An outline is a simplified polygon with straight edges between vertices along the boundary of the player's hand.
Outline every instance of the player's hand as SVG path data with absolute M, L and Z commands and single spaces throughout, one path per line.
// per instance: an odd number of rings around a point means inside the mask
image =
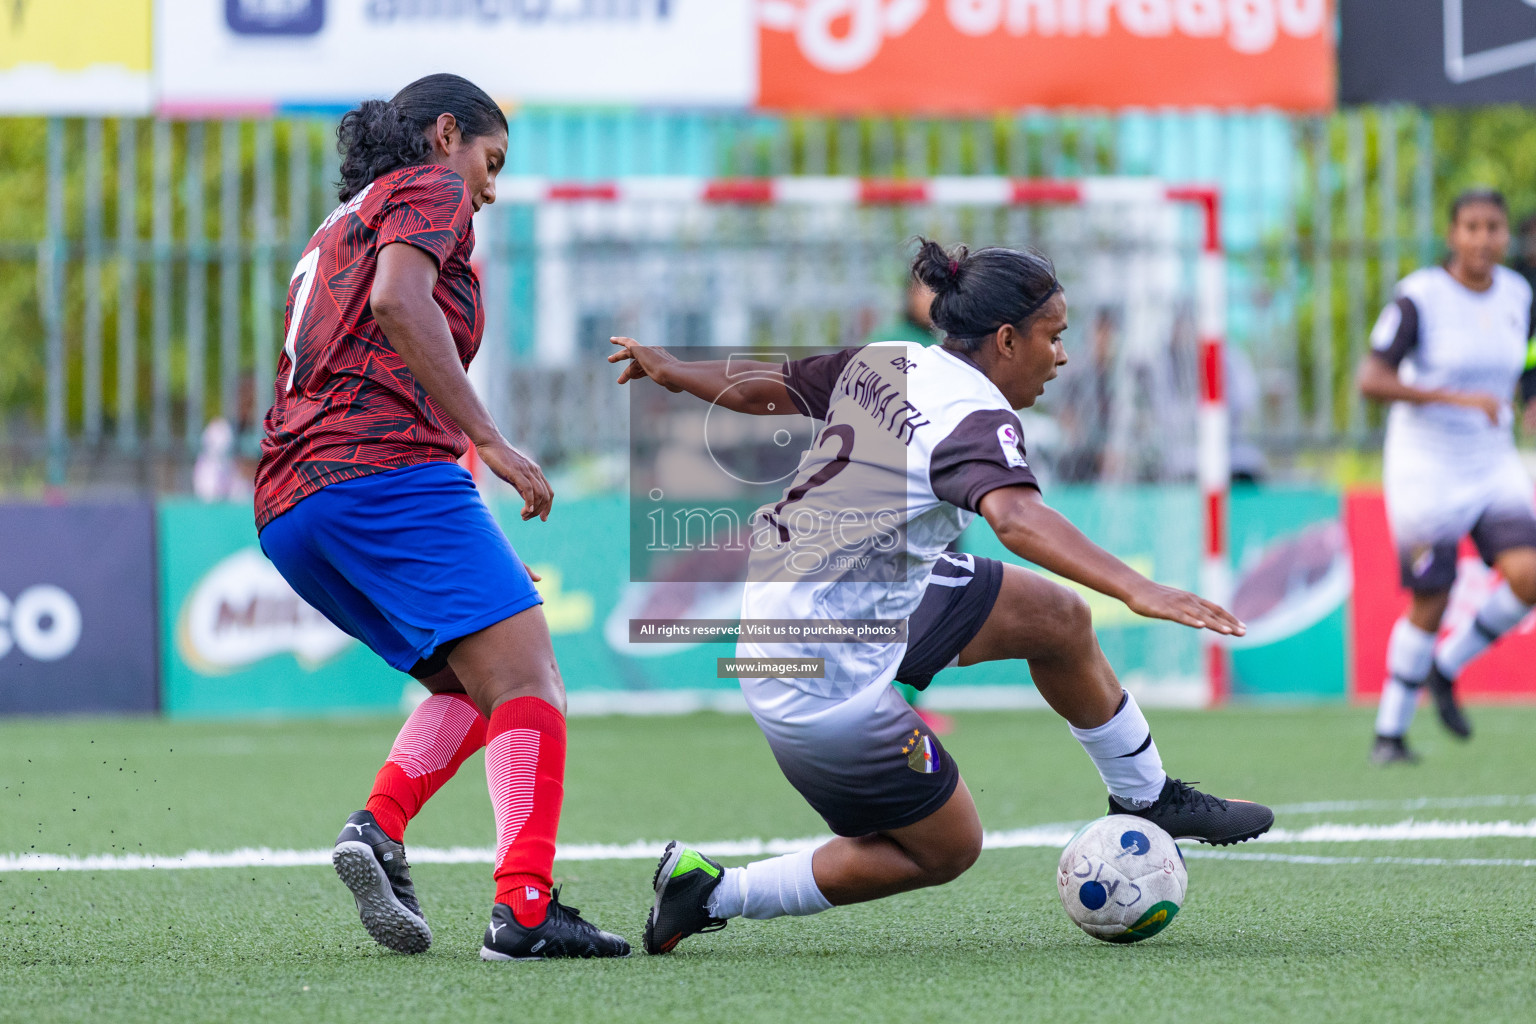
M 1476 409 L 1483 412 L 1493 426 L 1499 426 L 1503 412 L 1506 403 L 1495 396 L 1483 393 L 1465 393 L 1458 403 L 1468 408 Z
M 663 348 L 645 345 L 629 337 L 610 337 L 611 343 L 620 347 L 620 351 L 612 353 L 608 358 L 609 363 L 628 362 L 616 382 L 622 385 L 634 380 L 650 377 L 673 392 L 679 392 L 683 388 L 665 381 L 664 367 L 677 360 Z
M 482 461 L 495 475 L 513 486 L 525 501 L 520 517 L 525 521 L 537 517 L 542 521 L 547 521 L 553 498 L 553 492 L 539 465 L 504 441 L 498 441 L 477 445 L 477 451 Z
M 1207 629 L 1224 635 L 1241 636 L 1246 633 L 1246 626 L 1223 608 L 1196 595 L 1147 580 L 1124 601 L 1133 612 L 1144 617 L 1168 620 L 1198 629 Z
M 1525 403 L 1522 415 L 1522 432 L 1527 442 L 1536 438 L 1536 398 Z

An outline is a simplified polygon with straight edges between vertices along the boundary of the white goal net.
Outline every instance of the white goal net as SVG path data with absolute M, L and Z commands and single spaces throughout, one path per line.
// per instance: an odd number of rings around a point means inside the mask
M 1034 247 L 1053 259 L 1070 305 L 1069 364 L 1035 407 L 1021 413 L 1030 460 L 1042 479 L 1047 498 L 1100 544 L 1162 582 L 1225 597 L 1226 430 L 1221 397 L 1222 279 L 1214 193 L 1139 178 L 1041 182 L 975 177 L 896 182 L 803 178 L 728 181 L 648 178 L 572 186 L 531 179 L 502 180 L 493 230 L 476 253 L 483 271 L 511 301 L 501 312 L 519 364 L 499 372 L 501 413 L 526 437 L 565 433 L 545 456 L 580 458 L 621 448 L 626 433 L 596 426 L 625 422 L 627 395 L 612 388 L 606 357 L 611 334 L 677 347 L 780 353 L 806 347 L 850 346 L 918 328 L 903 321 L 907 268 L 918 235 L 949 245 Z M 1105 652 L 1130 687 L 1154 702 L 1196 704 L 1222 698 L 1223 657 L 1196 632 L 1137 619 L 1118 604 L 1090 597 Z M 1023 665 L 989 665 L 947 674 L 925 699 L 935 705 L 1016 703 L 1030 699 Z M 964 549 L 1013 561 L 980 522 L 961 540 Z M 622 642 L 617 621 L 608 638 Z

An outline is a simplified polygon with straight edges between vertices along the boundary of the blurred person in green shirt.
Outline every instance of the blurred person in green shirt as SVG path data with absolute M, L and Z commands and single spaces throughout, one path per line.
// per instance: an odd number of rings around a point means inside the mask
M 910 279 L 907 284 L 902 311 L 897 317 L 879 326 L 867 336 L 862 344 L 866 345 L 881 341 L 903 341 L 919 343 L 925 346 L 937 343 L 940 339 L 934 331 L 930 311 L 935 296 L 932 290 L 916 279 Z

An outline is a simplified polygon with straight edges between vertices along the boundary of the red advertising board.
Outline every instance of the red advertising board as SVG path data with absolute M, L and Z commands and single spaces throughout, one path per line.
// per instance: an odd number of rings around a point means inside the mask
M 1408 592 L 1400 586 L 1397 558 L 1387 522 L 1384 500 L 1379 492 L 1349 492 L 1345 498 L 1345 519 L 1354 568 L 1352 698 L 1373 702 L 1382 689 L 1387 642 L 1392 625 L 1408 606 Z M 1536 697 L 1536 615 L 1532 615 L 1480 657 L 1469 664 L 1458 684 L 1458 692 L 1475 700 L 1528 700 Z M 1471 617 L 1481 600 L 1498 582 L 1497 574 L 1483 565 L 1469 541 L 1463 541 L 1456 582 L 1442 632 Z
M 989 112 L 1035 105 L 1108 108 L 1189 105 L 1228 107 L 1270 106 L 1295 111 L 1323 111 L 1335 101 L 1332 0 L 759 0 L 762 107 L 831 112 Z

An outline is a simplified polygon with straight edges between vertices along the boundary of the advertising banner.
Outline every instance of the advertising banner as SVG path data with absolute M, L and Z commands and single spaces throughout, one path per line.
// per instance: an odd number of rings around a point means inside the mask
M 626 542 L 627 498 L 614 496 L 562 501 L 547 523 L 521 524 L 515 502 L 498 506 L 498 517 L 522 557 L 544 578 L 539 587 L 573 710 L 580 712 L 682 710 L 702 706 L 739 707 L 736 680 L 719 678 L 718 658 L 734 656 L 733 643 L 645 641 L 635 635 L 631 621 L 732 620 L 739 615 L 741 584 L 739 580 L 629 582 Z M 1234 696 L 1240 699 L 1343 699 L 1346 692 L 1346 639 L 1352 567 L 1336 492 L 1262 489 L 1234 496 L 1231 531 L 1236 560 L 1234 602 L 1250 626 L 1250 635 L 1233 649 Z M 1110 496 L 1098 487 L 1054 487 L 1049 502 L 1096 540 L 1141 571 L 1174 586 L 1195 587 L 1200 556 L 1198 535 L 1160 529 L 1162 523 L 1199 520 L 1198 493 L 1192 488 L 1125 488 Z M 1180 626 L 1141 619 L 1113 599 L 1078 589 L 1090 603 L 1101 646 L 1121 677 L 1143 700 L 1164 705 L 1202 706 L 1208 700 L 1198 633 Z M 921 698 L 932 707 L 1023 705 L 1038 703 L 1024 662 L 1000 662 L 947 670 Z M 960 541 L 966 552 L 1018 562 L 979 520 Z
M 52 506 L 0 505 L 0 714 L 151 712 L 157 707 L 153 509 L 148 502 Z
M 520 501 L 497 504 L 497 517 L 520 556 L 542 579 L 538 587 L 573 712 L 686 710 L 711 706 L 741 706 L 737 680 L 718 677 L 717 659 L 734 655 L 734 642 L 649 643 L 631 637 L 630 619 L 737 619 L 740 613 L 742 577 L 706 582 L 629 582 L 629 498 L 621 494 L 560 501 L 546 523 L 520 521 Z
M 751 104 L 757 83 L 751 0 L 431 0 L 156 0 L 155 43 L 158 99 L 169 112 L 304 106 L 348 107 L 365 98 L 387 97 L 419 76 L 448 70 L 469 78 L 503 103 L 599 103 L 745 106 Z
M 1190 486 L 1157 486 L 1106 488 L 1078 485 L 1049 486 L 1045 500 L 1093 540 L 1142 574 L 1172 586 L 1193 590 L 1198 583 L 1202 541 L 1198 530 L 1164 530 L 1164 523 L 1199 523 L 1201 514 L 1199 490 Z M 1175 624 L 1141 618 L 1117 601 L 1069 581 L 1051 577 L 1079 593 L 1088 603 L 1100 646 L 1123 683 L 1144 703 L 1203 707 L 1209 701 L 1209 685 L 1204 677 L 1200 634 Z M 945 672 L 925 695 L 924 701 L 938 707 L 950 702 L 942 691 L 962 686 L 978 703 L 988 703 L 986 693 L 975 693 L 973 687 L 1032 686 L 1025 662 L 1010 661 L 985 663 Z M 1006 549 L 983 519 L 977 519 L 959 542 L 964 551 L 1017 564 L 1022 560 Z
M 1409 594 L 1400 586 L 1398 561 L 1388 525 L 1384 500 L 1379 492 L 1360 491 L 1346 494 L 1345 515 L 1356 580 L 1353 639 L 1354 663 L 1352 696 L 1363 701 L 1376 701 L 1384 682 L 1386 649 L 1392 625 L 1408 606 Z M 1536 691 L 1536 615 L 1532 615 L 1466 668 L 1457 685 L 1457 693 L 1474 700 L 1530 700 Z M 1498 574 L 1484 565 L 1469 541 L 1464 541 L 1458 559 L 1457 577 L 1442 626 L 1442 636 L 1474 615 L 1481 602 L 1498 584 Z
M 1443 105 L 1472 105 L 1536 101 L 1536 3 L 1524 0 L 1352 0 L 1342 5 L 1340 23 L 1340 99 L 1347 103 L 1398 102 Z
M 989 112 L 1026 106 L 1151 107 L 1164 105 L 1269 106 L 1296 111 L 1320 111 L 1332 106 L 1334 95 L 1333 5 L 1327 0 L 760 0 L 761 105 L 771 108 L 836 112 Z
M 1328 489 L 1235 488 L 1231 505 L 1230 542 L 1235 564 L 1231 609 L 1248 627 L 1247 634 L 1230 644 L 1235 699 L 1345 699 L 1347 690 L 1347 643 L 1349 603 L 1355 580 L 1339 493 Z
M 168 500 L 160 508 L 164 707 L 173 716 L 391 712 L 425 691 L 324 620 L 295 595 L 257 548 L 248 508 Z M 725 677 L 719 660 L 735 656 L 729 630 L 695 630 L 685 639 L 649 637 L 643 623 L 731 623 L 739 617 L 742 580 L 715 573 L 705 582 L 656 575 L 632 583 L 628 556 L 630 500 L 622 494 L 560 500 L 548 522 L 521 522 L 519 501 L 495 501 L 492 509 L 520 555 L 539 576 L 543 606 L 573 713 L 659 712 L 742 707 L 737 680 Z M 1339 518 L 1339 498 L 1324 492 L 1263 490 L 1234 500 L 1232 528 L 1238 559 L 1235 602 L 1251 628 L 1249 639 L 1233 651 L 1236 697 L 1328 699 L 1344 696 L 1346 610 L 1352 567 Z M 1192 488 L 1127 488 L 1109 498 L 1097 487 L 1053 487 L 1050 502 L 1097 540 L 1141 571 L 1173 586 L 1194 587 L 1199 572 L 1199 537 L 1157 525 L 1198 519 L 1198 493 Z M 1151 704 L 1201 706 L 1209 699 L 1196 631 L 1139 618 L 1114 600 L 1086 592 L 1103 649 L 1125 683 Z M 934 708 L 1039 704 L 1022 661 L 949 669 L 922 697 Z M 980 521 L 961 540 L 965 551 L 1017 562 Z
M 300 599 L 259 549 L 249 504 L 204 504 L 190 500 L 166 500 L 159 507 L 161 611 L 160 624 L 165 710 L 170 716 L 285 715 L 343 712 L 390 712 L 398 708 L 409 677 L 394 670 Z
M 25 115 L 66 114 L 134 115 L 151 110 L 151 0 L 12 0 L 0 18 L 0 113 Z
M 1247 635 L 1230 644 L 1234 699 L 1336 700 L 1345 698 L 1347 613 L 1353 575 L 1338 494 L 1322 490 L 1265 488 L 1234 491 L 1231 504 L 1230 539 L 1235 562 L 1231 608 L 1249 627 Z M 1191 488 L 1113 488 L 1067 487 L 1050 487 L 1046 500 L 1094 540 L 1139 571 L 1164 584 L 1193 590 L 1198 580 L 1199 538 L 1162 528 L 1169 522 L 1199 522 L 1198 495 Z M 1061 580 L 1088 600 L 1101 648 L 1123 682 L 1142 698 L 1165 704 L 1204 705 L 1210 696 L 1200 660 L 1200 634 L 1185 627 L 1138 617 L 1118 601 Z M 989 663 L 946 674 L 937 686 L 995 685 L 1028 681 L 1027 668 L 1023 663 Z M 977 520 L 961 543 L 969 551 L 1015 563 L 1021 561 L 1002 546 L 985 523 Z

